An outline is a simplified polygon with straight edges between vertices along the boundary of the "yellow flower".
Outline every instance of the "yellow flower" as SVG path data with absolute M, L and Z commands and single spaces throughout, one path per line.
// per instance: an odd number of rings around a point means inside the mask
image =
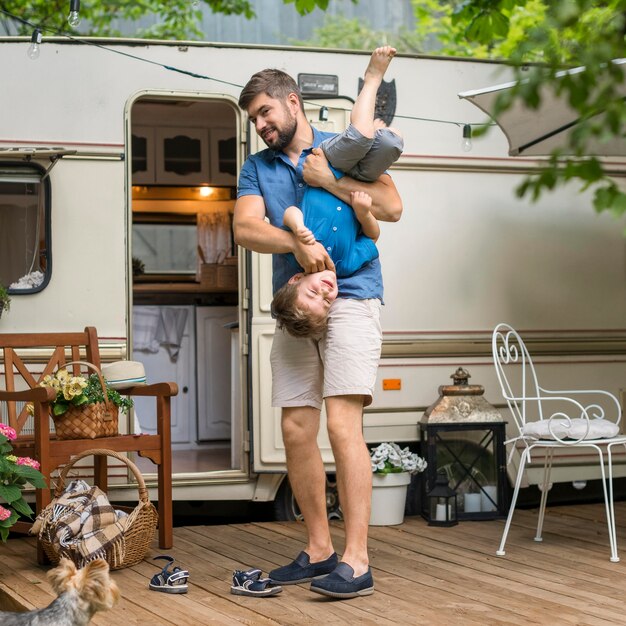
M 59 381 L 66 382 L 70 377 L 70 375 L 66 369 L 61 369 L 56 373 L 56 377 Z
M 67 383 L 73 387 L 76 387 L 80 389 L 83 389 L 87 387 L 87 382 L 85 378 L 81 376 L 74 376 L 76 377 L 71 377 Z
M 17 462 L 17 459 L 18 457 L 14 455 L 8 455 L 4 458 L 9 461 L 15 463 Z
M 34 406 L 32 403 L 28 403 L 26 404 L 26 408 L 27 414 L 28 414 L 32 416 L 34 415 Z

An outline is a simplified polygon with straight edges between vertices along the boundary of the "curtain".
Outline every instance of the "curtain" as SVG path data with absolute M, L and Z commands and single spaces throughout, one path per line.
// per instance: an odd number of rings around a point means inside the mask
M 231 221 L 229 212 L 226 208 L 225 210 L 208 213 L 197 214 L 198 252 L 197 280 L 200 280 L 200 267 L 201 263 L 223 263 L 226 257 L 231 254 L 232 247 Z

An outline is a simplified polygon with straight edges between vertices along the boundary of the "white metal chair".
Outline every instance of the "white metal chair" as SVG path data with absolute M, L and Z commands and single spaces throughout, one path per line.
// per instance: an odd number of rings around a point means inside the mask
M 504 444 L 514 444 L 508 459 L 510 463 L 515 448 L 522 448 L 512 501 L 497 556 L 505 556 L 504 549 L 525 467 L 531 460 L 531 451 L 540 448 L 544 449 L 544 471 L 537 529 L 535 541 L 542 541 L 542 531 L 554 451 L 559 448 L 591 448 L 597 452 L 602 480 L 611 554 L 610 561 L 618 563 L 615 517 L 613 502 L 613 488 L 612 447 L 622 445 L 626 446 L 626 435 L 620 434 L 621 407 L 616 397 L 607 391 L 595 390 L 557 391 L 544 389 L 538 383 L 536 372 L 526 346 L 518 334 L 511 326 L 502 323 L 495 327 L 492 338 L 492 353 L 501 389 L 517 425 L 518 435 Z

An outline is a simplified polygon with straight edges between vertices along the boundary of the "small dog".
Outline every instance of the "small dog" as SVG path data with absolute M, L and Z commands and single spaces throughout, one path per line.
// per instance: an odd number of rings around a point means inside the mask
M 96 612 L 112 608 L 119 598 L 120 593 L 117 584 L 109 577 L 109 565 L 104 559 L 94 560 L 81 569 L 77 569 L 73 562 L 62 557 L 58 567 L 48 572 L 48 577 L 54 590 L 58 596 L 48 607 L 27 612 L 0 612 L 0 625 L 5 626 L 82 626 L 87 625 Z

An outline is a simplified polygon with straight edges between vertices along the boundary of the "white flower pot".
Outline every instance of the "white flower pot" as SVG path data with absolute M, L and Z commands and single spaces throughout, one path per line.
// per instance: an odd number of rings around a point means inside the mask
M 371 514 L 369 524 L 374 526 L 391 525 L 397 525 L 403 523 L 408 486 L 412 476 L 407 472 L 385 474 L 373 473 L 372 477 L 373 481 L 371 509 Z

